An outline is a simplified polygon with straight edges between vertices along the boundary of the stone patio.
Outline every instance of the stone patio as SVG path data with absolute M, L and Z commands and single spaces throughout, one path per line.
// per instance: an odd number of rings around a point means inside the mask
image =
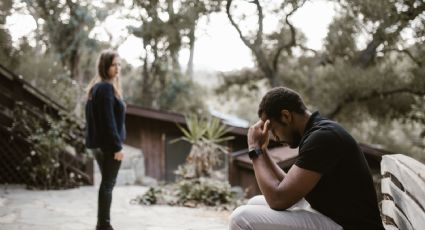
M 0 230 L 7 230 L 90 230 L 95 229 L 97 206 L 97 186 L 86 186 L 76 189 L 53 191 L 35 191 L 27 190 L 21 186 L 6 186 L 2 185 L 0 188 Z M 230 212 L 221 212 L 202 208 L 192 209 L 194 208 L 162 206 L 145 206 L 130 204 L 130 200 L 143 193 L 147 190 L 147 187 L 131 185 L 133 186 L 117 186 L 114 191 L 111 215 L 113 225 L 116 230 L 163 230 L 167 229 L 172 230 L 217 230 L 227 229 Z

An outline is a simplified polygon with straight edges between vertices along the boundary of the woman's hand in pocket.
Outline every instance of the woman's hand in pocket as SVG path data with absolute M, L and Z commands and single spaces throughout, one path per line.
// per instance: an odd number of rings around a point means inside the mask
M 120 152 L 116 152 L 114 155 L 114 159 L 118 161 L 121 161 L 123 159 L 124 155 L 122 151 L 118 151 Z

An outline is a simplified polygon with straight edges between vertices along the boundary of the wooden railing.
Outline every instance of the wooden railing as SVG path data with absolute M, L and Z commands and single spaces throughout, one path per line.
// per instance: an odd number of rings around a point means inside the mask
M 387 155 L 383 156 L 381 164 L 381 172 L 384 177 L 381 182 L 381 189 L 384 199 L 382 202 L 382 213 L 384 217 L 385 229 L 418 230 L 425 229 L 425 165 L 407 156 L 400 154 L 395 155 Z
M 46 115 L 58 120 L 62 113 L 67 113 L 65 108 L 49 98 L 39 90 L 28 83 L 1 65 L 0 66 L 0 156 L 2 159 L 0 162 L 0 184 L 9 183 L 21 183 L 26 184 L 29 177 L 28 172 L 23 172 L 22 163 L 29 155 L 32 144 L 24 137 L 12 128 L 14 122 L 18 122 L 15 112 L 19 104 L 33 117 L 41 122 L 46 122 Z M 64 173 L 69 173 L 71 172 L 85 184 L 93 184 L 93 160 L 84 156 L 83 152 L 78 152 L 74 155 L 66 151 L 61 151 L 59 158 L 60 163 L 64 169 Z M 83 124 L 78 124 L 72 134 L 82 137 L 84 134 Z M 71 145 L 76 145 L 72 141 L 75 137 L 65 133 L 64 139 Z M 66 119 L 67 122 L 79 123 L 78 119 Z M 77 149 L 83 148 L 80 143 Z

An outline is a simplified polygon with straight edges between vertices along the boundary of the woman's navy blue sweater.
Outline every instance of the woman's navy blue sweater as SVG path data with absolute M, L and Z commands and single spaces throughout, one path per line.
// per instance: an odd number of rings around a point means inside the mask
M 86 121 L 86 148 L 99 148 L 107 152 L 114 153 L 120 151 L 122 148 L 122 144 L 126 137 L 125 122 L 125 106 L 123 101 L 115 97 L 112 84 L 105 82 L 99 82 L 92 87 L 91 97 L 87 101 L 85 109 Z

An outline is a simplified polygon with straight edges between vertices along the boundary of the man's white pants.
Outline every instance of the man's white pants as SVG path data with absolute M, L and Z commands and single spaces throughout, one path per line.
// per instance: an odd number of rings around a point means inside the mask
M 269 207 L 263 195 L 259 196 L 255 196 L 248 201 L 247 205 L 241 206 L 234 210 L 230 219 L 230 230 L 342 230 L 342 227 L 329 218 L 313 209 L 307 201 L 303 199 L 301 200 L 290 208 L 284 211 L 275 211 Z

